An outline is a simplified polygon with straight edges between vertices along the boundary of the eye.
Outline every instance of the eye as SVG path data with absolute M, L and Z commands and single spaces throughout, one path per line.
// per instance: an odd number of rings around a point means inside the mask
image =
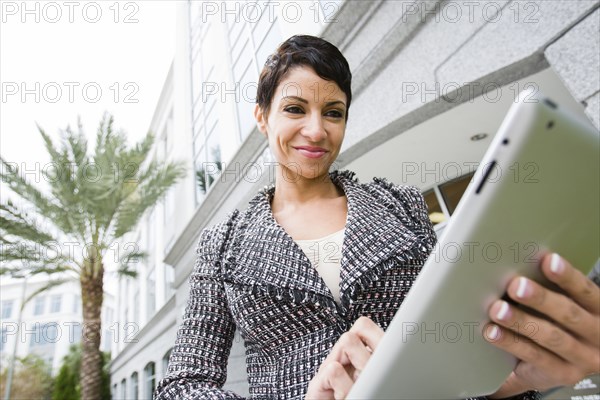
M 303 111 L 300 107 L 296 106 L 289 106 L 284 109 L 284 111 L 294 114 L 299 114 L 303 112 Z
M 327 114 L 324 115 L 336 118 L 341 118 L 343 117 L 343 113 L 341 111 L 337 110 L 331 110 L 325 113 Z

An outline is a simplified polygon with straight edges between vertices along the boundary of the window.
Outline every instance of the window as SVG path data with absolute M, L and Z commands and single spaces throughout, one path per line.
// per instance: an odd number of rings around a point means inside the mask
M 173 287 L 174 277 L 174 269 L 171 265 L 165 264 L 164 265 L 164 279 L 165 283 L 164 287 L 165 295 L 165 299 L 167 300 L 173 295 L 174 291 Z
M 73 313 L 75 314 L 79 313 L 80 308 L 81 300 L 80 296 L 77 294 L 74 295 L 73 306 Z
M 462 196 L 470 182 L 473 174 L 468 174 L 440 185 L 439 189 L 442 195 L 447 208 L 450 215 L 453 214 Z
M 44 313 L 45 305 L 45 296 L 39 296 L 35 298 L 34 311 L 34 315 L 41 315 Z
M 131 390 L 130 397 L 128 397 L 132 400 L 138 400 L 139 396 L 139 389 L 138 374 L 139 373 L 135 372 L 131 375 Z
M 121 394 L 120 398 L 123 399 L 127 399 L 127 387 L 126 380 L 124 377 L 121 382 L 121 389 L 120 394 Z
M 136 285 L 133 304 L 133 313 L 132 320 L 135 324 L 139 324 L 141 319 L 140 318 L 140 289 L 139 285 Z
M 11 318 L 14 300 L 6 300 L 2 302 L 1 314 L 1 318 L 3 319 L 7 319 Z
M 50 312 L 52 313 L 56 313 L 60 312 L 61 308 L 61 305 L 62 295 L 59 294 L 51 296 L 50 307 Z
M 51 323 L 41 324 L 36 322 L 32 330 L 25 330 L 25 335 L 30 337 L 30 349 L 39 348 L 53 348 L 55 344 L 59 338 L 58 325 L 55 321 Z
M 153 264 L 149 269 L 147 276 L 146 286 L 147 290 L 147 303 L 146 301 L 147 309 L 147 316 L 148 320 L 151 319 L 155 311 L 156 301 L 156 291 L 155 272 L 155 268 Z
M 144 387 L 145 385 L 144 396 L 147 398 L 152 398 L 153 393 L 155 388 L 155 382 L 156 378 L 155 373 L 155 362 L 149 362 L 144 369 Z
M 423 194 L 425 201 L 428 206 L 429 218 L 433 225 L 446 221 L 447 219 L 446 215 L 444 214 L 442 210 L 435 191 L 433 189 L 428 191 Z
M 81 341 L 82 333 L 82 324 L 80 323 L 69 323 L 68 330 L 69 328 L 69 340 L 70 344 L 75 344 L 80 342 Z
M 1 330 L 0 343 L 0 353 L 3 352 L 8 340 L 8 336 L 6 328 Z
M 162 362 L 162 377 L 164 378 L 165 374 L 166 375 L 168 368 L 169 359 L 172 351 L 172 348 L 168 350 L 163 357 Z
M 434 226 L 439 224 L 440 227 L 444 225 L 452 215 L 472 179 L 474 173 L 470 173 L 436 186 L 430 190 L 423 193 L 423 196 L 428 207 L 430 220 Z

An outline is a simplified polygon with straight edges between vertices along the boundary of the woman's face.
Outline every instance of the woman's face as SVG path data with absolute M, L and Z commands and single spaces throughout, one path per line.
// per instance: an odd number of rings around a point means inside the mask
M 309 179 L 315 178 L 326 174 L 339 153 L 345 132 L 346 96 L 335 82 L 322 79 L 309 67 L 302 66 L 290 69 L 275 91 L 268 115 L 267 117 L 257 104 L 255 114 L 259 130 L 267 136 L 270 148 L 285 176 L 296 179 L 297 174 Z

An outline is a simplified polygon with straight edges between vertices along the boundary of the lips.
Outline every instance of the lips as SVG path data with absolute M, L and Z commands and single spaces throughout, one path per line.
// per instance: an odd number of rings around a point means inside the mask
M 323 148 L 312 146 L 299 146 L 297 147 L 293 147 L 304 156 L 310 158 L 318 158 L 322 156 L 329 151 Z

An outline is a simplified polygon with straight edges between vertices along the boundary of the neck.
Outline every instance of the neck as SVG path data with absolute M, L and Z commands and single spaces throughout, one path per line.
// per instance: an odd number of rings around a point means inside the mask
M 313 178 L 308 178 L 294 172 L 277 164 L 276 172 L 275 191 L 272 201 L 272 208 L 274 212 L 278 211 L 290 206 L 294 208 L 309 203 L 325 199 L 337 198 L 343 195 L 343 191 L 337 187 L 331 179 L 328 172 L 326 172 Z

